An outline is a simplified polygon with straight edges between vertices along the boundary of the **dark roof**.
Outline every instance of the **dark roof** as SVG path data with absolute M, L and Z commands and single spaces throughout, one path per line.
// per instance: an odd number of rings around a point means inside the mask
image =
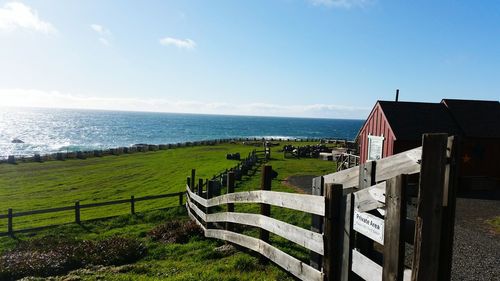
M 463 133 L 467 137 L 490 138 L 500 138 L 500 103 L 496 101 L 464 100 L 443 99 L 442 104 L 446 105 L 449 111 Z
M 397 140 L 420 140 L 423 133 L 439 133 L 458 134 L 460 131 L 445 105 L 441 103 L 400 102 L 390 101 L 378 101 Z

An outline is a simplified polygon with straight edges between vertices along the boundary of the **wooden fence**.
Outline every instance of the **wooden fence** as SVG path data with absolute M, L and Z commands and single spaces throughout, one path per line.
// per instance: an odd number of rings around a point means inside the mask
M 337 171 L 339 171 L 351 168 L 357 166 L 359 166 L 360 162 L 360 159 L 358 155 L 356 155 L 348 153 L 343 153 L 339 155 L 338 155 L 336 160 L 337 166 Z
M 44 229 L 55 225 L 44 226 L 40 227 L 24 229 L 14 229 L 14 218 L 19 217 L 35 215 L 68 211 L 74 210 L 74 223 L 80 224 L 82 220 L 81 217 L 81 209 L 100 207 L 119 204 L 130 204 L 130 210 L 131 214 L 135 214 L 135 203 L 141 201 L 153 200 L 157 199 L 173 197 L 178 197 L 180 206 L 184 205 L 184 191 L 175 193 L 137 197 L 131 196 L 130 199 L 123 199 L 111 201 L 86 204 L 81 204 L 77 200 L 73 206 L 60 207 L 19 212 L 14 213 L 12 208 L 9 208 L 7 214 L 0 214 L 0 219 L 7 219 L 7 232 L 0 232 L 0 236 L 12 235 L 15 233 L 29 232 Z
M 214 198 L 209 187 L 204 194 L 202 187 L 193 192 L 194 185 L 188 185 L 186 205 L 190 215 L 204 230 L 205 236 L 225 240 L 258 252 L 301 280 L 401 280 L 424 281 L 450 280 L 454 223 L 457 171 L 456 158 L 457 152 L 456 139 L 445 134 L 425 134 L 422 147 L 345 170 L 313 179 L 313 195 L 294 194 L 271 191 L 271 166 L 263 166 L 261 190 L 234 193 L 234 181 L 228 180 L 228 193 Z M 293 209 L 312 214 L 312 228 L 308 230 L 269 217 L 271 205 Z M 269 244 L 269 232 L 276 234 L 311 251 L 310 265 L 305 263 Z M 234 203 L 261 203 L 261 214 L 234 213 Z M 242 224 L 260 228 L 259 239 L 235 232 L 231 224 Z M 411 202 L 416 202 L 416 210 L 413 217 L 409 214 Z M 217 212 L 213 207 L 227 205 L 227 212 Z M 405 255 L 412 255 L 412 262 L 405 265 Z

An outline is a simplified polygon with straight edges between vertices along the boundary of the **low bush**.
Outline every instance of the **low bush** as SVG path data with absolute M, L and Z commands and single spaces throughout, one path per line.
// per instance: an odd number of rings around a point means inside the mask
M 203 237 L 203 232 L 201 228 L 193 221 L 184 221 L 174 220 L 158 226 L 152 229 L 148 234 L 153 240 L 158 241 L 165 243 L 188 243 L 191 237 Z
M 62 237 L 56 237 L 50 236 L 39 239 L 23 242 L 13 249 L 4 253 L 0 257 L 0 280 L 11 280 L 21 278 L 27 276 L 48 276 L 61 274 L 77 268 L 92 265 L 119 265 L 136 261 L 145 254 L 145 247 L 138 241 L 134 239 L 119 237 L 118 236 L 99 241 L 75 240 Z

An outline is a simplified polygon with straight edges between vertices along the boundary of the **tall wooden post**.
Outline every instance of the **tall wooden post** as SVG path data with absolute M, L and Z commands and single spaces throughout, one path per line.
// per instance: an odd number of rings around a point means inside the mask
M 235 181 L 235 177 L 234 172 L 228 172 L 227 175 L 227 193 L 234 193 Z M 227 212 L 234 212 L 234 203 L 228 203 L 227 206 Z M 226 222 L 225 228 L 227 229 L 225 230 L 233 231 L 233 225 L 230 223 Z
M 13 234 L 13 212 L 12 208 L 9 208 L 8 211 L 8 233 L 11 237 Z
M 130 204 L 131 202 L 131 214 L 134 215 L 135 213 L 135 199 L 133 195 L 131 195 Z
M 443 217 L 440 248 L 440 263 L 438 280 L 451 280 L 451 274 L 453 250 L 454 232 L 456 201 L 456 195 L 458 187 L 458 172 L 459 166 L 457 162 L 460 158 L 461 145 L 460 140 L 457 136 L 448 138 L 447 149 L 447 156 L 449 160 L 447 163 L 446 170 L 445 187 L 447 192 L 443 195 Z
M 215 182 L 213 180 L 209 180 L 207 183 L 206 199 L 209 199 L 213 197 L 213 194 Z M 207 215 L 211 213 L 212 213 L 212 207 L 206 207 L 205 212 Z M 206 226 L 207 229 L 211 228 L 214 228 L 214 224 L 212 223 L 208 223 L 207 221 Z
M 80 203 L 81 202 L 77 201 L 75 203 L 75 221 L 78 225 L 79 224 L 81 223 L 80 216 Z
M 193 187 L 191 185 L 191 178 L 189 177 L 187 177 L 186 182 L 187 185 L 192 192 Z
M 343 226 L 341 217 L 341 213 L 343 194 L 343 190 L 342 185 L 329 183 L 324 186 L 325 200 L 324 234 L 324 246 L 323 269 L 326 281 L 335 281 L 340 279 L 341 273 L 342 262 Z
M 313 178 L 312 185 L 312 192 L 311 190 L 312 195 L 320 196 L 324 196 L 324 177 L 317 177 Z M 319 233 L 323 233 L 323 217 L 318 215 L 312 215 L 311 231 Z M 317 253 L 313 251 L 310 251 L 310 265 L 316 269 L 321 271 L 322 261 L 322 256 Z
M 445 181 L 447 145 L 447 134 L 424 134 L 423 139 L 420 181 L 418 193 L 417 213 L 415 230 L 412 281 L 439 280 L 438 276 L 440 256 L 442 223 L 443 213 L 443 190 Z
M 384 231 L 383 268 L 382 280 L 393 281 L 403 281 L 405 250 L 405 236 L 406 208 L 406 184 L 407 182 L 406 175 L 399 175 L 386 181 L 386 212 L 384 225 L 385 225 Z
M 198 183 L 197 194 L 201 196 L 203 195 L 203 179 L 199 178 Z
M 179 205 L 182 206 L 183 204 L 183 200 L 184 192 L 180 192 L 182 193 L 179 193 Z
M 340 270 L 340 274 L 339 281 L 345 281 L 354 280 L 352 276 L 356 275 L 352 271 L 352 251 L 355 240 L 353 228 L 353 222 L 352 220 L 354 212 L 354 202 L 355 196 L 351 193 L 344 196 L 341 202 L 342 205 L 340 209 L 340 225 L 342 228 L 343 232 L 341 236 L 341 242 L 342 262 Z
M 376 161 L 371 161 L 360 165 L 359 170 L 359 190 L 372 186 L 376 183 L 375 179 L 376 169 Z M 359 249 L 361 253 L 368 257 L 372 256 L 373 246 L 373 241 L 369 238 L 359 233 L 356 233 L 356 238 L 355 247 Z
M 266 165 L 262 167 L 261 181 L 261 190 L 271 190 L 272 178 L 272 166 L 268 165 Z M 269 204 L 265 204 L 261 203 L 260 206 L 261 211 L 261 215 L 266 216 L 270 216 L 271 212 L 271 209 Z M 268 230 L 260 229 L 260 234 L 259 236 L 260 240 L 264 241 L 265 242 L 269 242 L 269 234 Z M 261 257 L 261 262 L 266 264 L 267 260 L 268 259 Z
M 194 190 L 195 186 L 195 177 L 196 171 L 197 170 L 193 169 L 191 171 L 191 178 L 190 189 L 193 190 Z

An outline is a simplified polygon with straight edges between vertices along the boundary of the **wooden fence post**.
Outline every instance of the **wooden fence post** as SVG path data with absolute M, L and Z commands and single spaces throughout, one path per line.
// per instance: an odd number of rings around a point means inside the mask
M 445 181 L 447 138 L 447 134 L 424 134 L 423 138 L 420 179 L 418 194 L 417 213 L 415 230 L 413 263 L 412 276 L 412 281 L 438 280 L 438 276 L 440 256 L 440 250 L 443 210 L 443 189 Z
M 187 177 L 186 183 L 190 190 L 192 190 L 191 182 L 191 178 L 189 177 Z
M 326 281 L 335 281 L 340 279 L 341 273 L 342 260 L 343 228 L 343 224 L 340 223 L 341 219 L 340 218 L 343 195 L 343 190 L 342 185 L 329 183 L 324 186 L 325 200 L 324 234 L 324 246 L 323 269 Z
M 382 280 L 393 281 L 403 281 L 405 250 L 405 236 L 406 208 L 406 184 L 407 182 L 406 175 L 399 175 L 386 181 L 386 212 L 384 226 L 384 232 L 383 267 Z
M 13 212 L 12 208 L 9 208 L 8 211 L 8 233 L 11 237 L 13 234 Z
M 340 238 L 341 240 L 342 264 L 341 264 L 339 281 L 345 281 L 354 279 L 350 276 L 356 275 L 352 271 L 352 253 L 353 245 L 355 241 L 353 227 L 353 221 L 352 221 L 354 210 L 354 202 L 355 196 L 351 193 L 343 197 L 342 201 L 342 205 L 340 211 L 341 212 L 340 217 L 340 226 L 343 227 L 343 232 Z
M 360 165 L 359 170 L 359 185 L 358 187 L 360 190 L 371 186 L 376 183 L 375 179 L 376 169 L 376 161 L 370 161 Z M 360 233 L 356 233 L 355 247 L 359 249 L 361 253 L 368 257 L 371 257 L 373 250 L 373 241 Z
M 235 183 L 235 177 L 234 172 L 228 172 L 227 175 L 227 193 L 234 193 Z M 227 206 L 227 212 L 234 212 L 234 203 L 228 203 Z M 226 222 L 225 227 L 225 229 L 229 231 L 233 231 L 233 225 L 230 223 Z
M 199 178 L 198 182 L 198 186 L 197 191 L 198 195 L 202 196 L 203 194 L 203 179 Z
M 183 204 L 183 198 L 184 192 L 180 192 L 182 193 L 179 193 L 179 205 L 182 206 Z
M 134 215 L 135 213 L 135 199 L 133 195 L 131 195 L 130 204 L 131 202 L 131 214 Z
M 456 201 L 456 196 L 458 185 L 458 170 L 459 166 L 457 162 L 460 156 L 461 146 L 460 139 L 456 136 L 448 137 L 447 150 L 447 157 L 449 157 L 449 161 L 447 165 L 447 172 L 446 176 L 448 180 L 444 182 L 447 186 L 447 194 L 444 194 L 444 200 L 447 204 L 443 208 L 443 218 L 441 237 L 439 261 L 440 266 L 438 276 L 438 280 L 451 280 L 451 274 L 453 250 L 454 232 Z
M 214 186 L 215 182 L 212 180 L 208 180 L 207 183 L 206 199 L 209 199 L 213 197 Z M 205 212 L 207 215 L 211 213 L 212 213 L 212 208 L 214 207 L 206 207 Z M 207 221 L 206 226 L 207 229 L 211 228 L 214 228 L 214 224 L 212 223 L 208 223 Z
M 272 178 L 272 166 L 268 165 L 266 165 L 262 167 L 261 183 L 261 190 L 266 190 L 270 191 L 271 190 Z M 261 203 L 260 206 L 261 211 L 261 215 L 266 216 L 270 216 L 271 212 L 271 209 L 269 204 L 265 204 Z M 260 232 L 259 239 L 267 243 L 269 242 L 269 233 L 267 230 L 261 229 L 260 228 Z M 261 257 L 261 263 L 266 263 L 267 259 L 262 256 Z
M 317 177 L 312 179 L 312 189 L 311 191 L 312 195 L 323 196 L 324 194 L 324 177 Z M 323 217 L 318 215 L 313 214 L 312 217 L 311 230 L 319 233 L 323 233 Z M 313 251 L 310 251 L 310 265 L 317 270 L 321 270 L 322 262 L 322 256 L 317 253 Z
M 190 186 L 191 190 L 194 190 L 195 186 L 195 177 L 196 171 L 197 170 L 193 169 L 191 171 L 191 181 Z
M 75 221 L 78 225 L 79 224 L 81 223 L 80 216 L 80 203 L 81 202 L 77 201 L 75 203 Z

